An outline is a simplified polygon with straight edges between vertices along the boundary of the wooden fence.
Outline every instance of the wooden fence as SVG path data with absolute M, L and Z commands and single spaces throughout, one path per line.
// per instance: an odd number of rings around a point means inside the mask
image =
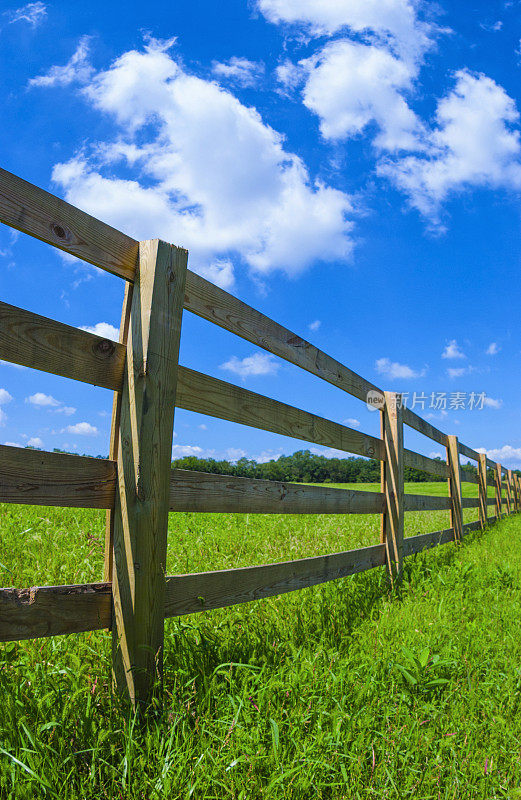
M 161 241 L 136 241 L 48 193 L 0 169 L 0 221 L 126 280 L 119 343 L 0 302 L 0 359 L 110 389 L 114 394 L 109 460 L 0 446 L 0 502 L 107 509 L 104 583 L 0 589 L 0 642 L 104 629 L 112 630 L 115 685 L 136 706 L 149 703 L 153 691 L 161 691 L 164 618 L 242 603 L 307 587 L 387 564 L 391 581 L 400 577 L 404 557 L 442 543 L 461 540 L 465 534 L 502 516 L 502 480 L 506 476 L 506 514 L 519 510 L 521 499 L 519 478 L 402 406 L 398 394 L 383 391 L 295 334 L 186 268 L 187 251 Z M 375 546 L 287 562 L 193 574 L 165 576 L 168 511 L 351 514 L 382 514 L 381 541 Z M 175 406 L 381 461 L 381 492 L 356 491 L 249 479 L 170 469 Z M 183 308 L 284 359 L 365 402 L 369 391 L 381 394 L 381 437 L 377 438 L 177 364 Z M 449 497 L 404 495 L 404 466 L 411 466 L 448 480 Z M 450 529 L 404 538 L 405 511 L 450 509 Z M 447 462 L 433 460 L 403 447 L 403 425 L 411 427 L 446 448 Z M 479 484 L 479 498 L 462 498 L 461 481 Z M 463 525 L 462 508 L 479 508 L 479 521 Z M 478 462 L 478 475 L 460 469 L 460 455 Z M 487 499 L 487 485 L 495 485 L 495 497 Z

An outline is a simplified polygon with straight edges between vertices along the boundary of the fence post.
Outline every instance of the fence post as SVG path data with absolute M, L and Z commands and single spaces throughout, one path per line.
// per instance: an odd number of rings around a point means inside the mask
M 106 515 L 105 538 L 104 573 L 104 581 L 111 582 L 113 574 L 113 541 L 114 519 L 114 508 L 107 510 Z M 122 392 L 114 392 L 110 440 L 109 459 L 116 462 L 118 458 L 118 447 L 121 404 Z M 123 302 L 119 335 L 119 342 L 126 347 L 127 343 L 130 318 L 130 314 L 133 290 L 133 284 L 127 281 L 125 285 L 124 301 Z
M 450 509 L 450 526 L 454 531 L 454 541 L 461 542 L 463 537 L 462 499 L 461 480 L 461 475 L 458 442 L 457 436 L 453 435 L 447 435 L 447 462 L 449 474 L 448 481 L 448 487 L 451 504 Z
M 507 514 L 510 515 L 513 509 L 513 495 L 512 474 L 512 470 L 508 469 L 506 477 L 506 502 Z
M 501 518 L 502 508 L 502 499 L 501 495 L 502 489 L 502 468 L 500 463 L 496 463 L 495 472 L 495 505 L 496 517 L 498 520 Z
M 403 452 L 403 413 L 401 395 L 393 392 L 384 392 L 384 402 L 381 414 L 381 427 L 386 461 L 381 461 L 381 485 L 385 500 L 385 509 L 382 515 L 381 541 L 386 547 L 386 560 L 389 579 L 392 585 L 401 579 L 403 567 L 404 513 L 404 475 Z
M 520 506 L 520 496 L 519 489 L 520 491 L 519 482 L 519 477 L 515 472 L 513 475 L 513 489 L 514 511 L 518 513 Z
M 487 478 L 487 455 L 479 453 L 478 471 L 479 507 L 479 518 L 480 526 L 482 530 L 488 525 L 488 511 Z
M 180 331 L 185 288 L 187 252 L 159 240 L 148 240 L 139 244 L 139 264 L 132 294 L 129 322 L 126 365 L 120 402 L 117 456 L 118 478 L 113 519 L 113 601 L 112 620 L 113 674 L 116 691 L 135 708 L 146 708 L 155 696 L 160 698 L 162 690 L 166 550 L 173 429 Z

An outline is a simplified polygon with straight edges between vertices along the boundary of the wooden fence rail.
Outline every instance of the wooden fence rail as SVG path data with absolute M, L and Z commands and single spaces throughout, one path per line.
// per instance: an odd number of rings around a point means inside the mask
M 149 704 L 162 664 L 164 618 L 214 609 L 281 594 L 386 565 L 390 581 L 400 580 L 404 557 L 446 542 L 460 542 L 467 534 L 521 508 L 521 478 L 437 428 L 402 404 L 400 394 L 385 392 L 310 343 L 187 268 L 187 251 L 160 241 L 139 242 L 10 173 L 0 169 L 0 221 L 124 279 L 126 286 L 118 343 L 0 301 L 0 359 L 101 387 L 115 392 L 108 460 L 0 446 L 0 502 L 107 509 L 105 582 L 73 586 L 34 586 L 29 589 L 0 588 L 0 642 L 105 629 L 112 630 L 115 687 L 136 707 Z M 294 561 L 165 577 L 168 511 L 280 514 L 380 514 L 381 542 L 373 546 Z M 381 492 L 372 492 L 244 478 L 170 469 L 174 416 L 176 407 L 367 457 L 381 462 Z M 178 364 L 178 351 L 183 309 L 192 313 L 293 364 L 363 402 L 370 392 L 380 403 L 381 437 L 376 437 Z M 404 521 L 407 511 L 450 511 L 449 529 L 404 538 Z M 404 493 L 404 467 L 412 467 L 448 481 L 448 497 Z M 446 448 L 446 461 L 430 458 L 404 447 L 404 425 Z M 478 498 L 462 498 L 462 482 L 478 484 Z M 464 508 L 477 508 L 478 521 L 463 524 Z M 461 469 L 460 456 L 477 462 L 476 472 Z M 494 486 L 494 497 L 488 497 L 488 486 Z

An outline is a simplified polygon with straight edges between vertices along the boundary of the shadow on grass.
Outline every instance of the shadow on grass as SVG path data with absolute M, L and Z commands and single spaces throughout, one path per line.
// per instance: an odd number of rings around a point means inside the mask
M 449 569 L 461 556 L 462 548 L 466 548 L 486 535 L 490 529 L 469 533 L 461 545 L 447 544 L 407 557 L 404 561 L 403 583 L 391 591 L 385 569 L 379 568 L 325 584 L 272 598 L 173 620 L 167 623 L 165 642 L 165 688 L 170 691 L 180 678 L 207 685 L 208 680 L 222 665 L 241 664 L 257 670 L 274 669 L 288 658 L 298 658 L 303 651 L 333 650 L 340 655 L 351 647 L 353 631 L 370 620 L 376 622 L 386 604 L 403 602 L 432 579 L 433 575 Z

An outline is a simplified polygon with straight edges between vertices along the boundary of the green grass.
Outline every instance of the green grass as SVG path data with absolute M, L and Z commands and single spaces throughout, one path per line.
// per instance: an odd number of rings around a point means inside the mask
M 165 707 L 163 715 L 142 729 L 111 703 L 109 687 L 109 636 L 103 632 L 4 645 L 0 648 L 0 797 L 21 800 L 38 797 L 79 798 L 311 798 L 521 798 L 521 634 L 521 517 L 507 518 L 486 533 L 471 534 L 460 547 L 447 545 L 406 560 L 405 578 L 399 596 L 389 596 L 383 569 L 272 599 L 166 622 Z M 304 517 L 170 514 L 168 572 L 203 570 L 305 556 L 377 542 L 380 522 L 376 516 Z M 0 565 L 2 584 L 19 586 L 98 580 L 102 574 L 103 512 L 0 505 Z M 407 535 L 449 526 L 446 511 L 407 514 Z M 408 485 L 412 493 L 446 494 L 446 483 Z M 477 518 L 474 509 L 466 511 L 466 519 Z M 475 497 L 477 486 L 464 487 Z

